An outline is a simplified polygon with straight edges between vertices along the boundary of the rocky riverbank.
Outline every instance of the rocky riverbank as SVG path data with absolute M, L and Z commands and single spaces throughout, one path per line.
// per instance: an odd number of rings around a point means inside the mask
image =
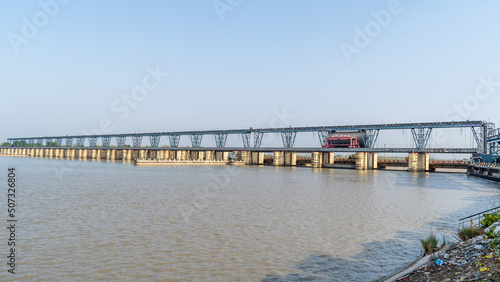
M 482 235 L 456 244 L 450 244 L 448 249 L 435 255 L 431 255 L 426 263 L 412 272 L 402 277 L 397 278 L 395 281 L 500 281 L 500 258 L 498 246 L 499 238 L 492 239 Z

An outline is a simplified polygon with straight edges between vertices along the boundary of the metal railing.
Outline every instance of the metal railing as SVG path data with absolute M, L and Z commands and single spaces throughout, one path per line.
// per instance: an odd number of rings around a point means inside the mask
M 480 227 L 481 225 L 481 221 L 483 220 L 484 216 L 485 215 L 489 214 L 498 213 L 500 212 L 500 206 L 494 208 L 474 214 L 463 218 L 459 219 L 459 225 L 458 230 L 460 230 L 467 227 L 474 227 L 472 226 Z

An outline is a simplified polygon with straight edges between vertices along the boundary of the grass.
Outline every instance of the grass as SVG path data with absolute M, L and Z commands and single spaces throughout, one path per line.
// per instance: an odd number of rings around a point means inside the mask
M 420 239 L 422 246 L 424 250 L 424 255 L 430 254 L 434 252 L 443 249 L 446 245 L 450 244 L 449 243 L 445 236 L 443 235 L 440 246 L 439 241 L 435 235 L 431 232 L 429 236 L 428 237 L 424 239 Z
M 443 234 L 442 241 L 442 242 L 440 246 L 441 249 L 445 247 L 449 242 L 447 241 L 445 236 Z
M 437 237 L 431 232 L 429 236 L 428 237 L 424 239 L 420 239 L 422 246 L 424 250 L 424 254 L 430 254 L 437 250 L 438 250 L 438 242 L 439 244 Z
M 458 234 L 459 238 L 464 241 L 477 236 L 481 234 L 482 230 L 481 228 L 473 226 L 474 227 L 469 227 L 461 229 Z

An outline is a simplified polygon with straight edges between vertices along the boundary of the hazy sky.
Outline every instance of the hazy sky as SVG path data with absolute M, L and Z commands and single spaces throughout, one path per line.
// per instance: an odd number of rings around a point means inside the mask
M 176 1 L 71 1 L 66 0 L 14 1 L 0 1 L 0 44 L 1 142 L 8 137 L 78 134 L 100 131 L 107 133 L 288 126 L 359 124 L 478 119 L 500 123 L 500 1 L 377 1 L 264 1 L 260 0 Z

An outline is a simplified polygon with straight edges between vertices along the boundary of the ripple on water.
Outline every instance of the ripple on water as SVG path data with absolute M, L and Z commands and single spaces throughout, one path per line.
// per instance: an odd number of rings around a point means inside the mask
M 23 185 L 18 197 L 22 208 L 18 214 L 23 221 L 19 263 L 24 266 L 19 277 L 28 280 L 138 280 L 155 279 L 188 280 L 291 281 L 372 280 L 380 278 L 415 260 L 420 254 L 419 239 L 432 230 L 444 234 L 455 231 L 458 218 L 500 204 L 498 184 L 457 174 L 414 174 L 392 171 L 321 170 L 262 167 L 181 167 L 137 168 L 128 164 L 109 162 L 82 162 L 61 160 L 0 158 L 5 165 L 16 165 L 21 172 L 19 182 Z M 187 221 L 181 210 L 187 207 L 194 211 Z M 213 178 L 223 175 L 217 183 Z

